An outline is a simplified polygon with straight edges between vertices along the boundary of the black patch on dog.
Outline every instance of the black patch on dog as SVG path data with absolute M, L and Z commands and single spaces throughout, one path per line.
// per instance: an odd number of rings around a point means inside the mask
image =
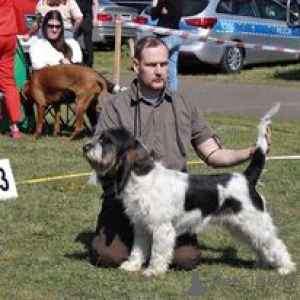
M 261 148 L 257 148 L 254 153 L 253 155 L 250 163 L 246 170 L 245 169 L 244 174 L 248 181 L 250 185 L 255 186 L 261 174 L 265 164 L 265 154 L 263 153 Z
M 231 197 L 225 200 L 223 204 L 220 208 L 215 214 L 217 215 L 224 214 L 235 214 L 239 213 L 242 209 L 242 205 L 241 202 Z
M 189 211 L 196 209 L 200 209 L 204 217 L 212 214 L 216 212 L 219 208 L 219 199 L 217 185 L 221 185 L 225 187 L 231 178 L 231 174 L 216 174 L 218 175 L 202 176 L 196 176 L 198 175 L 189 176 L 188 183 L 188 187 L 185 198 L 185 203 L 184 210 Z
M 249 190 L 250 198 L 253 205 L 256 209 L 261 211 L 265 211 L 265 207 L 264 202 L 260 195 L 259 194 L 255 189 L 254 187 L 250 187 Z

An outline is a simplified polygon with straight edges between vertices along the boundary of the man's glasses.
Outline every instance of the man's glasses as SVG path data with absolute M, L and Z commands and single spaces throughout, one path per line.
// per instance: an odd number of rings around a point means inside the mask
M 46 28 L 53 29 L 61 29 L 62 26 L 60 24 L 58 25 L 50 24 L 45 25 L 48 27 Z

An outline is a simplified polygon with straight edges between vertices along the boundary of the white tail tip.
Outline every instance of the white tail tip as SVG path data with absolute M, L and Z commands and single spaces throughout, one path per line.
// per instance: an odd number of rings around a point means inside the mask
M 273 116 L 275 116 L 278 112 L 280 107 L 280 103 L 276 103 L 272 108 L 268 110 L 261 120 L 258 126 L 258 138 L 256 144 L 257 147 L 262 149 L 263 152 L 266 153 L 268 149 L 268 143 L 265 136 L 266 135 L 267 127 L 271 124 L 271 120 Z

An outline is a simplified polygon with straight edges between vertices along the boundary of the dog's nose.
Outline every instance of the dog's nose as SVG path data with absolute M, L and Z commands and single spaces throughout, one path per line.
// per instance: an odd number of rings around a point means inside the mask
M 92 148 L 92 143 L 86 143 L 83 147 L 83 151 L 86 153 L 88 151 Z

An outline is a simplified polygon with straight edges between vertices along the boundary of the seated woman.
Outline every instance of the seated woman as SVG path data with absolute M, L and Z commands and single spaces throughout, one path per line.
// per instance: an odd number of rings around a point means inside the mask
M 44 38 L 38 40 L 30 47 L 29 52 L 33 70 L 38 70 L 47 66 L 52 66 L 60 64 L 82 63 L 82 59 L 83 57 L 79 43 L 73 39 L 64 39 L 64 27 L 62 17 L 59 11 L 51 10 L 46 14 L 42 24 L 42 31 Z M 116 85 L 108 80 L 102 75 L 101 76 L 106 80 L 109 93 L 115 94 L 126 89 L 125 87 Z M 97 122 L 97 116 L 95 112 L 87 109 L 87 115 L 93 128 Z M 31 115 L 32 111 L 27 113 Z
M 26 41 L 32 36 L 39 32 L 38 36 L 41 38 L 42 34 L 40 31 L 40 26 L 44 17 L 48 12 L 52 10 L 56 10 L 60 12 L 63 18 L 64 26 L 64 34 L 65 38 L 73 38 L 74 34 L 78 31 L 83 19 L 83 15 L 76 1 L 74 0 L 39 0 L 37 4 L 35 13 L 36 17 L 29 30 L 28 34 L 24 35 L 23 37 Z
M 42 30 L 44 38 L 38 40 L 30 47 L 29 51 L 30 59 L 32 64 L 33 70 L 38 70 L 46 66 L 51 66 L 59 64 L 82 63 L 83 55 L 79 43 L 74 39 L 64 39 L 64 27 L 62 17 L 59 11 L 55 10 L 50 10 L 45 16 L 42 25 Z M 109 92 L 115 94 L 127 88 L 118 86 L 106 79 Z

